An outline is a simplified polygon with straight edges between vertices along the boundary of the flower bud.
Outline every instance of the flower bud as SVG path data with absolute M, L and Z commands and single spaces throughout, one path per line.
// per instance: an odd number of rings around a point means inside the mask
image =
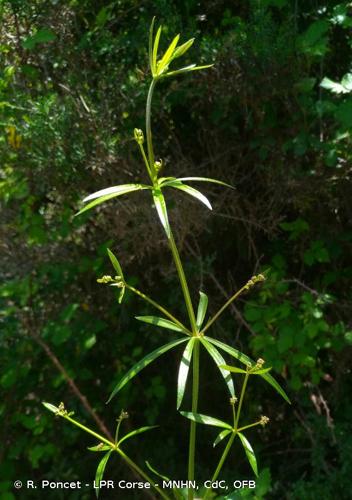
M 266 416 L 261 416 L 260 420 L 260 424 L 263 426 L 264 426 L 268 423 L 270 419 Z
M 144 142 L 144 135 L 142 130 L 140 129 L 135 128 L 134 131 L 134 137 L 136 141 L 139 145 L 142 145 Z

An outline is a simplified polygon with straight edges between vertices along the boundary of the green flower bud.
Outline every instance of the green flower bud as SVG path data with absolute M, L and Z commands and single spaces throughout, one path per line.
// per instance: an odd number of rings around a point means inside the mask
M 142 145 L 144 142 L 144 135 L 142 130 L 140 129 L 135 128 L 134 131 L 134 137 L 136 141 L 139 145 Z

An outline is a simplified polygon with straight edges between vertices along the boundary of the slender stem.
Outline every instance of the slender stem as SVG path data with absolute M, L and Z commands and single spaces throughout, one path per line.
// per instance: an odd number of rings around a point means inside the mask
M 195 315 L 186 278 L 180 258 L 178 250 L 171 230 L 170 228 L 170 237 L 168 240 L 178 274 L 186 305 L 193 335 L 196 335 L 197 331 L 197 328 Z
M 260 421 L 256 421 L 258 422 L 253 423 L 237 429 L 237 432 L 240 432 L 246 429 L 262 424 L 262 422 Z
M 115 434 L 115 444 L 116 446 L 118 442 L 119 430 L 121 425 L 122 419 L 120 418 L 119 417 L 118 421 Z
M 217 319 L 228 306 L 245 290 L 247 289 L 247 285 L 245 285 L 237 291 L 218 311 L 207 323 L 204 328 L 203 328 L 201 333 L 204 333 Z
M 223 465 L 226 459 L 232 445 L 235 437 L 236 435 L 236 431 L 233 431 L 225 448 L 214 473 L 211 480 L 212 482 L 216 480 L 219 475 Z M 211 492 L 211 488 L 209 488 L 206 492 L 203 498 L 203 500 L 207 498 L 209 493 Z
M 237 432 L 239 420 L 243 402 L 244 396 L 246 389 L 249 376 L 249 375 L 248 371 L 245 375 L 245 376 L 241 391 L 239 403 L 235 425 L 235 428 Z
M 112 450 L 116 451 L 124 460 L 127 464 L 153 487 L 160 495 L 164 500 L 170 500 L 170 497 L 164 494 L 162 490 L 155 485 L 153 480 L 134 462 L 119 448 L 116 445 L 116 444 L 102 436 L 92 430 L 69 416 L 64 414 L 60 414 L 63 418 L 71 422 L 71 423 L 97 438 L 100 441 L 110 446 Z
M 198 403 L 199 387 L 199 343 L 198 339 L 196 339 L 193 350 L 193 369 L 192 392 L 192 412 L 195 413 L 197 412 Z M 195 476 L 195 456 L 196 434 L 196 422 L 191 420 L 190 425 L 189 454 L 188 469 L 188 481 L 193 481 Z M 188 500 L 193 500 L 193 491 L 190 487 L 188 490 Z
M 144 161 L 149 175 L 153 183 L 153 177 L 151 169 L 149 165 L 149 163 L 144 150 L 143 144 L 139 144 L 140 150 Z
M 157 80 L 153 78 L 151 84 L 149 88 L 146 107 L 146 124 L 147 146 L 148 150 L 149 166 L 151 170 L 153 183 L 156 178 L 156 174 L 154 164 L 154 153 L 152 140 L 151 121 L 151 106 L 153 93 Z
M 167 317 L 183 330 L 190 335 L 193 333 L 185 326 L 167 310 L 162 306 L 142 292 L 127 283 L 125 283 L 126 288 L 128 289 L 152 305 L 160 311 Z
M 125 462 L 132 468 L 156 490 L 162 498 L 166 500 L 170 500 L 170 497 L 165 494 L 159 487 L 155 485 L 154 481 L 131 459 L 120 449 L 118 447 L 116 450 L 118 454 L 122 457 Z

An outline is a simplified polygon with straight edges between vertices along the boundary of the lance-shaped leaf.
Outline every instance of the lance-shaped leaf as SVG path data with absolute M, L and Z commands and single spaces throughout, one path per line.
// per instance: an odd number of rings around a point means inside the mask
M 165 480 L 166 481 L 170 481 L 170 480 L 167 476 L 163 475 L 160 473 L 154 468 L 151 465 L 148 461 L 145 461 L 146 465 L 150 471 L 154 473 L 157 476 Z
M 170 238 L 171 234 L 171 232 L 169 224 L 167 210 L 165 200 L 163 194 L 162 194 L 160 189 L 154 189 L 153 192 L 153 197 L 155 205 L 161 222 L 168 238 Z
M 157 33 L 155 39 L 153 48 L 152 61 L 152 70 L 153 76 L 156 76 L 157 70 L 157 56 L 160 38 L 161 34 L 162 26 L 160 25 L 157 31 Z
M 184 330 L 173 322 L 160 317 L 154 316 L 139 316 L 134 318 L 136 319 L 143 322 L 167 329 L 185 333 Z
M 228 387 L 231 397 L 235 396 L 235 392 L 232 378 L 230 374 L 227 369 L 221 368 L 225 365 L 225 360 L 217 349 L 209 341 L 208 343 L 208 338 L 204 337 L 200 337 L 200 340 L 208 352 L 215 362 L 221 373 Z
M 157 67 L 157 71 L 159 75 L 163 73 L 163 71 L 165 68 L 170 62 L 173 54 L 177 45 L 180 36 L 179 34 L 174 37 L 174 38 L 160 61 L 158 62 Z
M 193 38 L 192 38 L 177 48 L 175 50 L 172 56 L 172 59 L 174 59 L 182 56 L 185 52 L 189 50 L 189 49 L 193 44 L 195 39 Z
M 122 269 L 116 257 L 113 253 L 109 248 L 107 248 L 107 252 L 111 262 L 117 274 L 121 279 L 123 281 L 125 281 Z
M 222 181 L 216 179 L 203 177 L 195 177 L 191 176 L 193 177 L 185 177 L 177 179 L 178 180 L 183 182 L 184 181 L 191 181 L 208 182 L 217 184 L 222 185 L 228 187 L 232 189 L 236 189 L 236 188 Z
M 207 340 L 232 356 L 247 366 L 251 367 L 255 366 L 255 362 L 243 353 L 233 348 L 222 342 L 212 338 L 204 336 L 206 337 L 202 337 Z M 263 379 L 267 381 L 287 402 L 291 404 L 289 399 L 285 392 L 274 378 L 270 374 L 266 373 L 261 375 Z
M 247 372 L 247 371 L 236 367 L 227 365 L 223 365 L 222 368 L 229 371 L 233 373 L 237 373 L 246 374 Z
M 114 186 L 100 190 L 96 192 L 91 194 L 83 199 L 83 203 L 103 196 L 115 194 L 117 196 L 118 196 L 134 191 L 144 189 L 149 189 L 150 187 L 146 185 L 140 184 L 123 184 L 125 185 Z
M 197 317 L 196 322 L 198 329 L 200 329 L 203 323 L 207 309 L 208 305 L 208 296 L 204 293 L 200 291 L 200 298 L 197 311 Z
M 100 452 L 104 451 L 111 450 L 111 446 L 108 445 L 103 443 L 99 443 L 98 445 L 86 448 L 88 449 L 88 450 L 96 452 Z
M 60 411 L 59 408 L 51 404 L 46 402 L 42 402 L 43 406 L 47 409 L 55 414 L 56 414 Z
M 133 184 L 124 186 L 129 186 L 122 190 L 114 191 L 114 192 L 97 197 L 94 197 L 94 200 L 89 203 L 78 212 L 75 216 L 77 216 L 104 202 L 116 197 L 132 192 L 144 189 L 149 189 L 149 186 L 140 185 L 136 184 Z M 88 197 L 83 201 L 88 201 L 87 198 L 92 199 Z M 89 196 L 93 196 L 97 193 L 93 193 L 93 194 Z M 116 186 L 119 187 L 124 187 L 122 186 Z M 103 190 L 101 191 L 107 191 Z M 110 189 L 112 188 L 107 188 Z
M 99 489 L 100 482 L 103 478 L 104 473 L 106 466 L 107 463 L 113 450 L 111 450 L 107 453 L 106 453 L 99 463 L 97 468 L 95 477 L 96 495 L 97 499 L 99 497 L 100 487 Z
M 250 371 L 250 374 L 253 375 L 262 375 L 268 373 L 273 368 L 269 367 L 268 368 L 254 369 Z
M 221 431 L 216 438 L 213 444 L 213 448 L 214 447 L 220 442 L 228 435 L 233 431 L 227 429 L 222 431 Z
M 177 390 L 177 410 L 180 408 L 184 395 L 186 385 L 190 366 L 191 362 L 192 354 L 195 341 L 195 337 L 192 337 L 187 344 L 182 356 L 179 368 Z
M 163 185 L 177 189 L 178 189 L 194 197 L 200 201 L 204 204 L 212 211 L 212 207 L 208 199 L 199 191 L 179 181 L 171 181 Z
M 258 476 L 257 462 L 256 459 L 254 452 L 249 442 L 245 436 L 241 433 L 239 432 L 237 433 L 241 441 L 246 453 L 249 462 L 256 476 Z
M 179 74 L 186 73 L 192 71 L 200 70 L 209 68 L 213 66 L 213 64 L 201 66 L 197 66 L 194 64 L 187 66 L 174 71 L 171 71 L 164 74 L 165 77 L 175 76 Z
M 227 423 L 215 418 L 205 415 L 192 412 L 187 412 L 181 411 L 180 413 L 185 417 L 198 423 L 211 426 L 219 427 L 231 430 L 232 432 L 232 427 Z
M 166 352 L 180 344 L 188 340 L 186 338 L 182 338 L 170 342 L 158 348 L 150 353 L 142 359 L 135 364 L 123 377 L 115 387 L 109 398 L 107 402 L 110 402 L 117 392 L 118 392 L 133 378 L 144 368 L 147 366 L 157 358 Z
M 132 431 L 121 438 L 118 442 L 118 446 L 120 446 L 124 441 L 144 432 L 146 432 L 159 426 L 145 426 Z
M 153 38 L 154 32 L 155 16 L 154 16 L 151 23 L 149 33 L 149 59 L 150 69 L 153 75 L 154 72 L 153 63 Z

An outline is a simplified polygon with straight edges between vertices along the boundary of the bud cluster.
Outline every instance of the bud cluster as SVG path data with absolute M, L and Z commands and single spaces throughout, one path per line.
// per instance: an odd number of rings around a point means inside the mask
M 245 286 L 245 289 L 248 290 L 257 283 L 260 282 L 265 281 L 265 277 L 263 274 L 259 274 L 259 275 L 252 276 L 250 280 L 249 279 Z
M 260 420 L 260 424 L 263 426 L 264 426 L 268 423 L 270 419 L 266 416 L 261 416 Z
M 144 142 L 144 135 L 142 130 L 140 129 L 135 128 L 134 131 L 134 137 L 136 141 L 139 145 L 142 145 Z

